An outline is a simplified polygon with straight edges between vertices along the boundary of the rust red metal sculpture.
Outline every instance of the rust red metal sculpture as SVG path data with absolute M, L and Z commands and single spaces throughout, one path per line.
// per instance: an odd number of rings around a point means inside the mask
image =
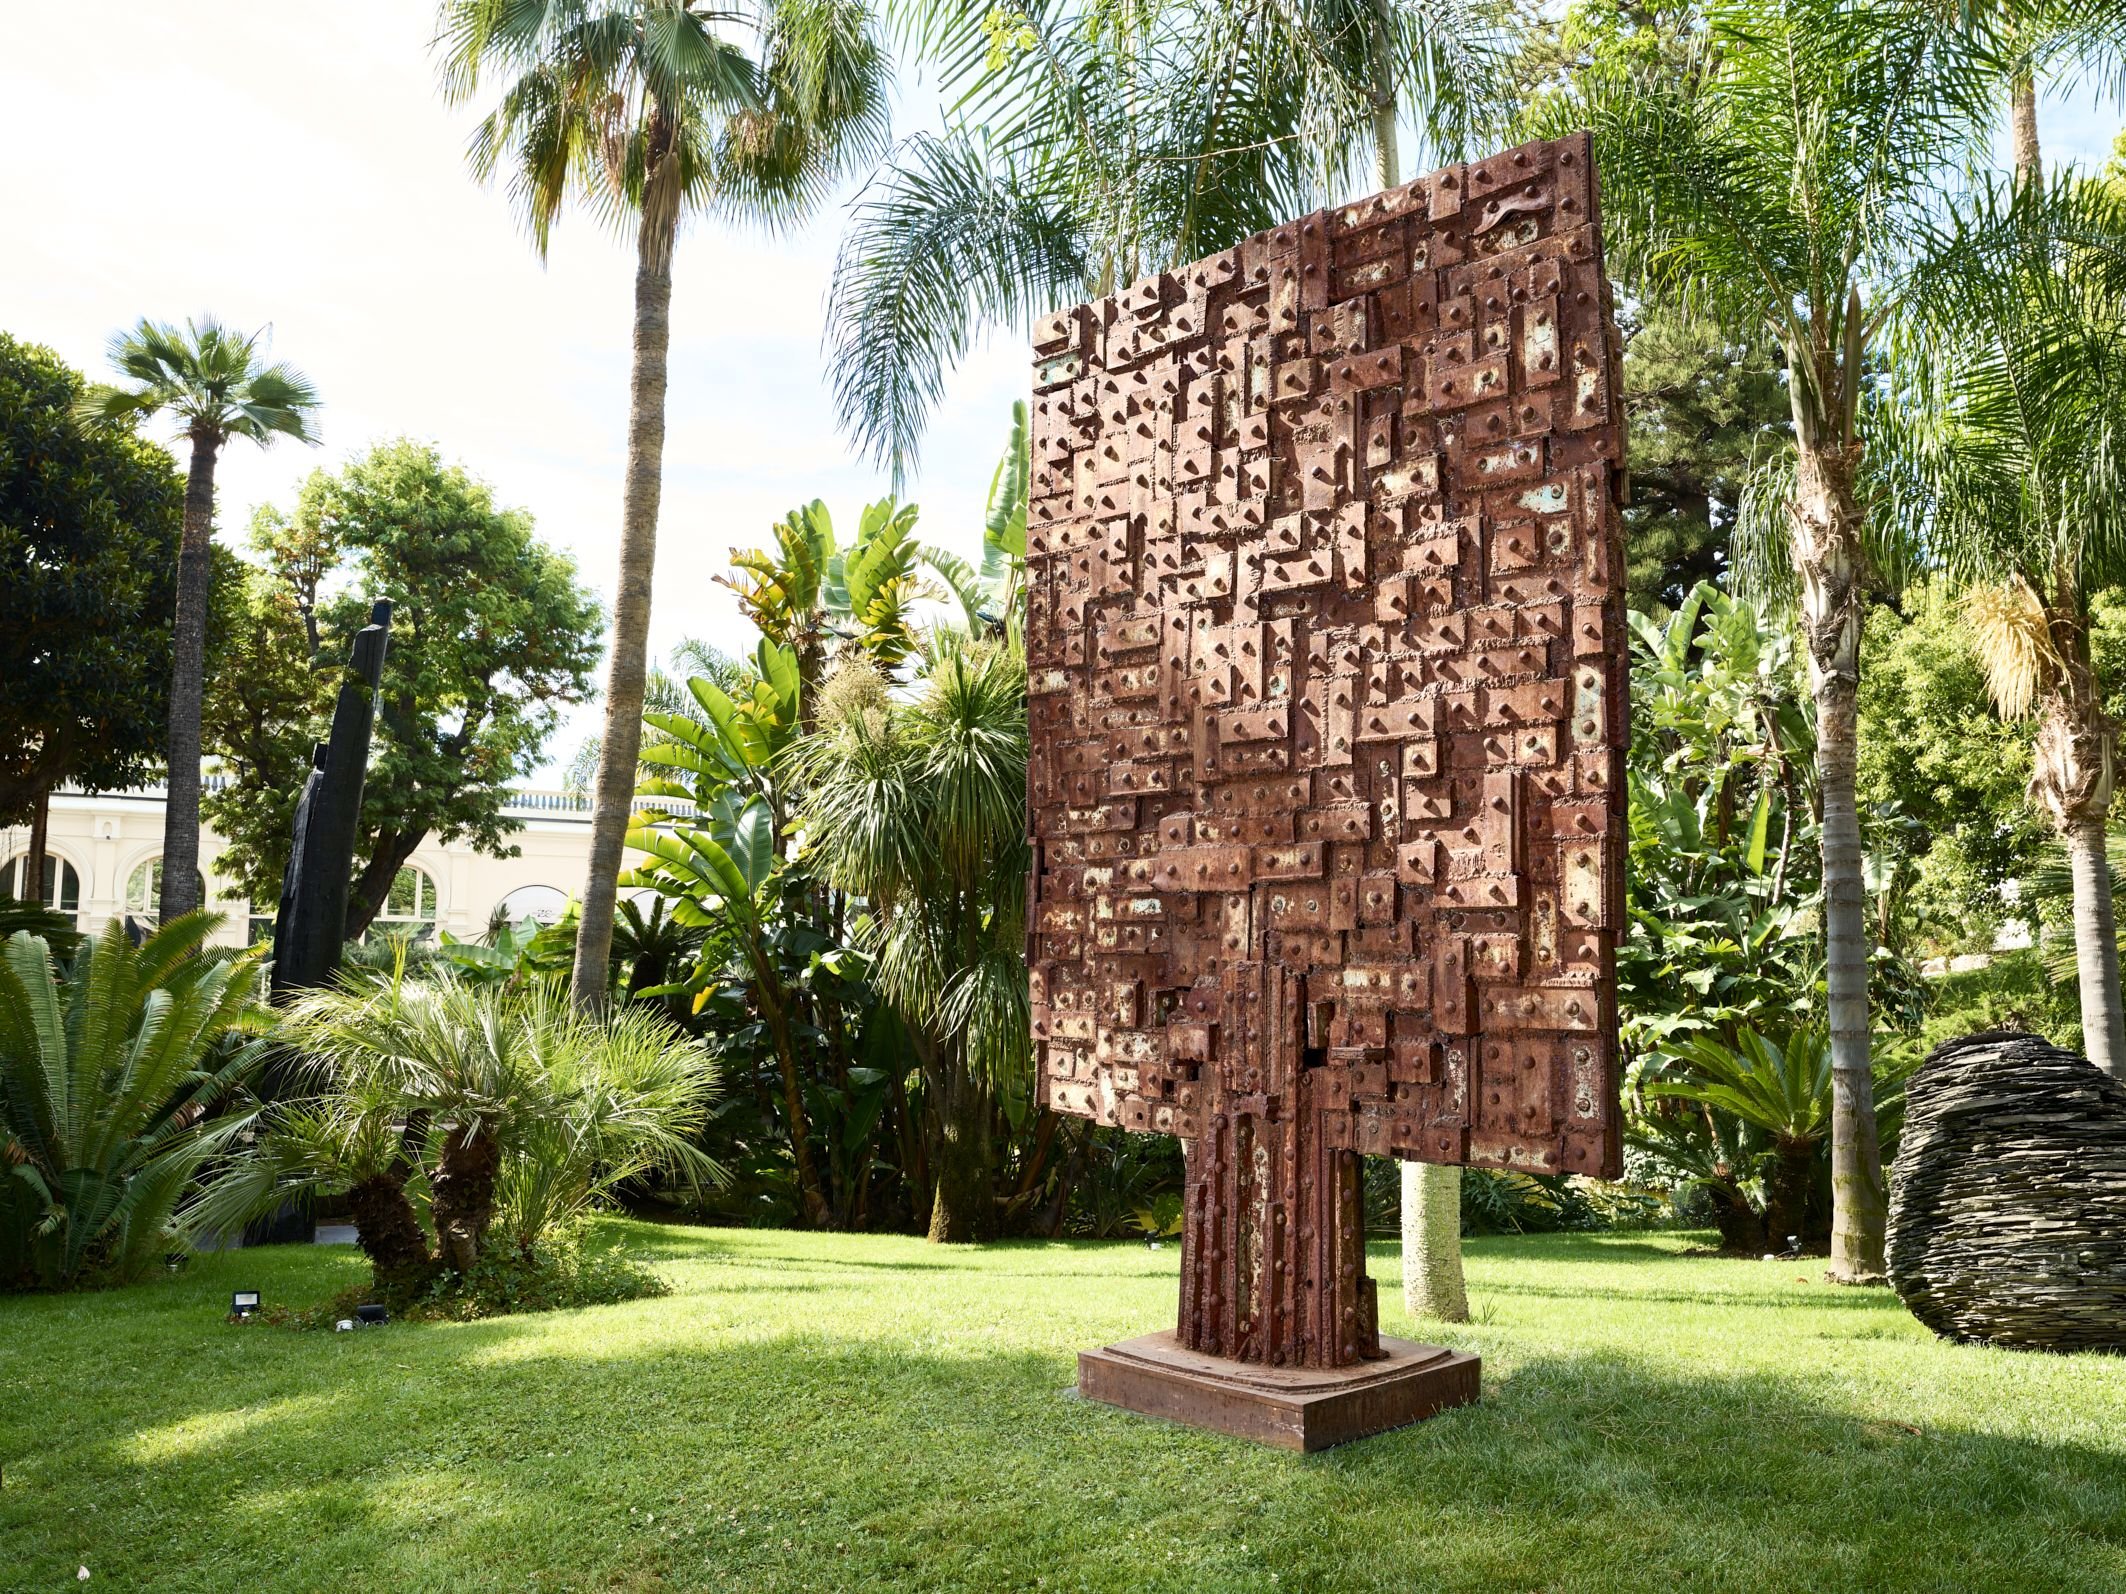
M 1184 1139 L 1188 1164 L 1177 1353 L 1290 1369 L 1347 1369 L 1382 1356 L 1361 1211 L 1360 1154 L 1612 1176 L 1617 1172 L 1613 942 L 1621 926 L 1624 699 L 1618 515 L 1622 446 L 1614 332 L 1585 137 L 1527 146 L 1296 222 L 1038 324 L 1029 530 L 1033 1021 L 1043 1100 L 1058 1111 Z

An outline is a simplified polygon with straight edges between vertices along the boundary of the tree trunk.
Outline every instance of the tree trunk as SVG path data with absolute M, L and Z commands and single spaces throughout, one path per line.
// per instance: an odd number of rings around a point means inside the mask
M 936 1099 L 937 1145 L 933 1161 L 935 1180 L 928 1234 L 929 1241 L 941 1243 L 972 1243 L 987 1236 L 992 1214 L 989 1144 L 989 1105 L 985 1094 L 960 1060 L 950 1059 L 939 1068 L 932 1093 Z
M 20 901 L 43 904 L 47 897 L 43 886 L 48 856 L 48 833 L 50 790 L 46 787 L 33 799 L 27 848 L 19 869 Z
M 2011 120 L 2013 165 L 2017 185 L 2030 181 L 2043 182 L 2043 172 L 2037 120 L 2037 96 L 2033 76 L 2027 69 L 2015 73 L 2011 83 Z
M 1804 1142 L 1780 1146 L 1770 1175 L 1764 1224 L 1769 1248 L 1775 1251 L 1790 1247 L 1798 1250 L 1807 1232 L 1806 1215 L 1815 1166 L 1813 1145 Z
M 1375 144 L 1375 172 L 1378 188 L 1385 190 L 1399 186 L 1399 137 L 1397 127 L 1398 92 L 1396 83 L 1389 0 L 1373 0 L 1373 23 L 1375 48 L 1372 121 Z
M 571 984 L 571 998 L 580 1009 L 601 1010 L 608 1000 L 608 968 L 618 879 L 635 790 L 641 734 L 665 428 L 673 219 L 657 223 L 646 217 L 639 231 L 628 446 L 621 551 L 605 689 L 605 711 L 594 797 L 590 854 L 581 905 Z
M 1402 1251 L 1404 1303 L 1408 1313 L 1455 1323 L 1469 1320 L 1460 1236 L 1462 1170 L 1458 1166 L 1406 1160 L 1400 1164 Z
M 423 1284 L 434 1270 L 434 1260 L 405 1187 L 405 1174 L 378 1174 L 357 1182 L 350 1188 L 349 1199 L 361 1249 L 369 1261 L 378 1287 L 393 1290 L 412 1290 Z
M 831 1213 L 811 1150 L 808 1119 L 802 1095 L 802 1080 L 787 1010 L 779 996 L 768 995 L 762 985 L 756 982 L 756 994 L 773 1039 L 783 1091 L 783 1103 L 802 1207 L 807 1225 L 818 1230 L 829 1226 Z
M 1863 852 L 1856 807 L 1857 693 L 1861 623 L 1859 514 L 1852 493 L 1852 468 L 1858 452 L 1796 425 L 1802 434 L 1790 523 L 1818 724 L 1829 1026 L 1833 1068 L 1832 1164 L 1833 1214 L 1830 1275 L 1839 1282 L 1870 1283 L 1883 1280 L 1886 1204 L 1872 1091 L 1868 994 L 1869 942 L 1864 907 Z
M 2106 827 L 2102 814 L 2090 814 L 2078 820 L 2066 837 L 2072 875 L 2077 969 L 2085 1055 L 2098 1066 L 2126 1083 L 2126 1025 L 2122 1025 L 2120 981 L 2113 903 L 2105 841 Z
M 477 1260 L 493 1213 L 495 1188 L 500 1168 L 500 1147 L 489 1127 L 473 1131 L 453 1126 L 443 1141 L 431 1179 L 431 1213 L 443 1264 L 461 1274 L 468 1272 Z
M 166 806 L 158 916 L 163 924 L 199 907 L 199 814 L 205 637 L 211 581 L 211 546 L 215 474 L 220 438 L 194 431 L 177 570 L 172 672 L 167 740 Z
M 2097 684 L 2088 662 L 2089 630 L 2086 611 L 2071 591 L 2058 594 L 2046 611 L 2054 650 L 2064 662 L 2063 674 L 2045 700 L 2043 716 L 2034 741 L 2030 796 L 2045 808 L 2065 839 L 2072 874 L 2074 927 L 2084 1051 L 2089 1060 L 2117 1077 L 2126 1078 L 2126 1020 L 2122 1020 L 2120 977 L 2106 841 L 2107 818 L 2114 791 L 2116 726 L 2104 710 Z
M 410 859 L 428 833 L 424 830 L 416 833 L 389 833 L 376 837 L 371 854 L 357 875 L 349 894 L 344 938 L 352 942 L 364 935 L 388 900 L 390 890 L 400 870 Z

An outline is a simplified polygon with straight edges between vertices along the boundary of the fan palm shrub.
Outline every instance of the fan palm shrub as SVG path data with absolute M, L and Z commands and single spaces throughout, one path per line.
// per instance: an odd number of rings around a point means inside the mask
M 442 1272 L 465 1276 L 497 1244 L 530 1261 L 543 1234 L 596 1205 L 624 1181 L 655 1172 L 697 1185 L 720 1181 L 722 1171 L 693 1144 L 718 1096 L 714 1063 L 650 1007 L 635 1004 L 606 1019 L 574 1009 L 556 982 L 497 985 L 441 979 L 380 987 L 356 981 L 308 994 L 288 1009 L 278 1037 L 307 1058 L 312 1094 L 266 1110 L 253 1143 L 234 1156 L 183 1215 L 192 1230 L 223 1230 L 288 1201 L 347 1195 L 380 1288 L 402 1293 Z
M 17 931 L 0 948 L 0 1285 L 57 1288 L 128 1282 L 161 1260 L 176 1242 L 172 1210 L 193 1175 L 249 1122 L 235 1107 L 261 1053 L 240 1035 L 257 1013 L 257 960 L 248 954 L 216 962 L 195 955 L 221 917 L 195 912 L 169 921 L 136 948 L 115 920 L 62 968 L 42 938 Z
M 608 1000 L 608 956 L 641 735 L 664 438 L 674 248 L 683 219 L 698 214 L 775 226 L 803 215 L 846 173 L 884 148 L 889 66 L 858 0 L 758 0 L 736 7 L 682 0 L 447 0 L 436 41 L 447 95 L 464 102 L 500 80 L 499 98 L 474 135 L 470 161 L 481 180 L 504 177 L 542 257 L 560 212 L 575 201 L 632 234 L 637 258 L 627 452 L 620 554 L 588 866 L 571 984 L 578 1004 L 600 1008 Z
M 146 320 L 111 340 L 110 357 L 126 382 L 92 388 L 81 401 L 85 414 L 113 421 L 160 413 L 173 419 L 191 447 L 179 554 L 167 750 L 167 784 L 159 918 L 170 920 L 202 906 L 198 864 L 204 662 L 209 600 L 216 469 L 221 449 L 239 436 L 264 446 L 282 437 L 315 444 L 312 420 L 320 398 L 307 379 L 289 364 L 266 362 L 264 332 L 240 333 L 209 317 L 178 326 Z

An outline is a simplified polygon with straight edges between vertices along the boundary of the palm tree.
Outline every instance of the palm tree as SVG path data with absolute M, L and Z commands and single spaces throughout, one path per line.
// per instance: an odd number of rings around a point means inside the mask
M 542 257 L 559 214 L 573 199 L 634 232 L 637 262 L 628 441 L 619 572 L 588 864 L 571 987 L 579 1006 L 605 1003 L 616 888 L 636 778 L 661 482 L 673 250 L 682 219 L 701 212 L 777 225 L 801 216 L 852 164 L 875 157 L 886 136 L 888 66 L 859 0 L 761 0 L 739 11 L 688 0 L 447 0 L 437 39 L 445 91 L 456 102 L 472 98 L 492 75 L 506 79 L 496 104 L 473 136 L 470 163 L 482 181 L 504 174 Z M 723 36 L 726 25 L 744 31 L 743 43 Z
M 1973 151 L 2002 78 L 1998 55 L 1923 0 L 1716 0 L 1680 66 L 1645 72 L 1620 63 L 1589 73 L 1578 95 L 1547 107 L 1544 119 L 1558 129 L 1584 121 L 1593 128 L 1611 256 L 1635 289 L 1651 297 L 1691 301 L 1738 334 L 1774 338 L 1785 351 L 1795 435 L 1791 479 L 1780 496 L 1787 552 L 1797 584 L 1819 730 L 1829 1020 L 1834 1062 L 1832 1275 L 1853 1282 L 1882 1276 L 1885 1203 L 1871 1085 L 1861 840 L 1855 804 L 1856 704 L 1865 581 L 1864 518 L 1856 490 L 1863 391 L 1920 211 Z
M 2099 590 L 2126 579 L 2126 202 L 2101 185 L 2066 176 L 2048 191 L 2018 172 L 2015 183 L 1985 186 L 1957 221 L 1937 231 L 1910 300 L 1908 320 L 1915 336 L 1907 407 L 1922 417 L 1901 442 L 1920 489 L 1904 498 L 1912 530 L 1970 589 L 1964 610 L 1997 707 L 2009 719 L 2037 714 L 2031 794 L 2059 828 L 2069 857 L 2084 1046 L 2092 1062 L 2126 1078 L 2126 1039 L 2105 832 L 2115 787 L 2117 735 L 2093 655 L 2093 601 Z
M 315 444 L 311 421 L 320 399 L 304 375 L 285 363 L 264 363 L 265 330 L 242 335 L 207 317 L 178 326 L 146 320 L 112 338 L 108 353 L 127 385 L 99 385 L 81 400 L 85 415 L 107 420 L 164 412 L 174 420 L 191 448 L 178 566 L 167 753 L 168 770 L 159 916 L 166 923 L 200 907 L 199 809 L 205 640 L 210 586 L 216 467 L 220 451 L 231 438 L 246 437 L 264 447 L 282 435 Z
M 1025 888 L 1030 856 L 1024 821 L 1027 738 L 1025 656 L 1017 637 L 984 641 L 943 631 L 933 635 L 912 701 L 892 693 L 874 665 L 852 658 L 837 669 L 820 733 L 799 744 L 792 757 L 804 795 L 799 824 L 806 856 L 836 888 L 869 901 L 874 983 L 906 1020 L 919 1061 L 932 1131 L 935 1184 L 928 1233 L 932 1241 L 961 1242 L 982 1238 L 994 1215 L 990 1126 L 998 1099 L 1024 1100 L 1030 1087 L 1030 1018 L 1025 961 Z
M 1118 9 L 1051 0 L 903 0 L 902 24 L 960 100 L 945 130 L 905 140 L 858 207 L 843 241 L 830 298 L 830 340 L 841 421 L 854 440 L 901 471 L 912 459 L 948 372 L 983 329 L 1026 326 L 1036 315 L 1212 253 L 1314 206 L 1349 179 L 1369 142 L 1393 156 L 1396 112 L 1407 99 L 1433 144 L 1454 158 L 1489 117 L 1502 80 L 1495 13 L 1483 0 L 1173 0 Z

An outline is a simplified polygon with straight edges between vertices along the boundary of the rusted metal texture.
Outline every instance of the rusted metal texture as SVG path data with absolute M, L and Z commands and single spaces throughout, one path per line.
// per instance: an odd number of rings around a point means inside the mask
M 1273 1365 L 1341 1367 L 1379 1354 L 1373 1288 L 1365 1273 L 1360 1154 L 1611 1177 L 1618 1171 L 1613 943 L 1622 926 L 1624 680 L 1618 492 L 1622 441 L 1615 341 L 1585 137 L 1530 145 L 1290 224 L 1037 325 L 1029 558 L 1032 1019 L 1043 1099 L 1055 1110 L 1185 1140 L 1188 1164 L 1179 1341 L 1190 1350 Z

